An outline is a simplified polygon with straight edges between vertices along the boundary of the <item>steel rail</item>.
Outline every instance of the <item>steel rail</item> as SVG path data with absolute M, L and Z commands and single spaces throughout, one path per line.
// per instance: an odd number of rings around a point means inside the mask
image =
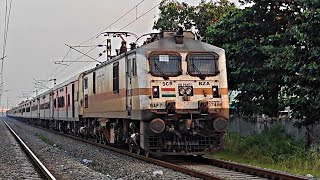
M 13 135 L 17 141 L 21 146 L 26 153 L 32 160 L 37 166 L 41 171 L 43 175 L 44 175 L 46 179 L 51 180 L 56 180 L 56 179 L 51 173 L 43 164 L 36 156 L 31 150 L 17 134 L 7 123 L 4 119 L 3 121 L 7 127 Z
M 203 163 L 227 169 L 245 173 L 252 175 L 255 175 L 260 177 L 264 177 L 270 179 L 292 180 L 308 180 L 308 178 L 285 173 L 272 170 L 249 166 L 247 165 L 230 162 L 216 159 L 211 159 L 203 157 L 197 159 L 193 157 L 191 161 L 196 162 Z

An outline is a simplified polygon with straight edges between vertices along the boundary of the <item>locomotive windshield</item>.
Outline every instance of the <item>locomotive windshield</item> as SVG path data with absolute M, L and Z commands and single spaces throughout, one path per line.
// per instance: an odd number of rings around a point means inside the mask
M 188 73 L 193 76 L 205 77 L 206 76 L 213 76 L 218 74 L 219 73 L 218 64 L 218 55 L 214 53 L 189 53 L 187 56 L 188 69 Z
M 151 74 L 154 76 L 164 77 L 177 76 L 181 75 L 182 72 L 181 67 L 181 56 L 177 54 L 153 54 L 155 55 L 150 55 L 149 59 L 150 61 L 150 66 Z

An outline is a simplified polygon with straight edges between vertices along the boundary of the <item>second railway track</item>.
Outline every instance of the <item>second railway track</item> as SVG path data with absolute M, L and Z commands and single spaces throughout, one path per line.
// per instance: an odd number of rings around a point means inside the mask
M 181 172 L 198 178 L 205 179 L 306 179 L 308 178 L 270 170 L 243 165 L 224 161 L 204 158 L 202 157 L 191 157 L 186 161 L 180 161 L 176 162 L 168 160 L 161 160 L 130 153 L 122 149 L 97 143 L 89 140 L 85 140 L 75 136 L 40 127 L 36 126 L 35 127 L 68 137 L 77 140 L 84 142 L 106 149 L 123 154 L 129 156 L 151 163 Z

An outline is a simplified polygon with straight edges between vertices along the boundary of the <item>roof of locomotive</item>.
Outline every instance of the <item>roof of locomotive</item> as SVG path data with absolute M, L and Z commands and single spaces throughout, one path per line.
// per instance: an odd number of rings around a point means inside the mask
M 195 38 L 194 34 L 190 31 L 185 31 L 183 35 L 183 44 L 177 44 L 175 40 L 175 38 L 176 32 L 168 31 L 164 31 L 158 34 L 162 37 L 150 43 L 145 44 L 135 49 L 119 55 L 115 57 L 112 59 L 105 61 L 99 65 L 95 67 L 84 72 L 82 73 L 85 75 L 90 73 L 100 68 L 117 61 L 125 56 L 133 53 L 146 54 L 147 51 L 161 51 L 166 52 L 164 51 L 189 52 L 214 52 L 218 54 L 219 55 L 224 54 L 224 49 L 201 41 L 199 40 L 195 40 Z
M 192 32 L 188 31 L 185 31 L 183 37 L 183 44 L 177 44 L 175 40 L 175 37 L 176 33 L 174 32 L 163 32 L 166 34 L 161 36 L 164 36 L 158 40 L 155 40 L 155 41 L 144 45 L 138 48 L 137 49 L 138 52 L 142 50 L 143 51 L 166 51 L 187 52 L 214 52 L 218 54 L 223 53 L 224 53 L 224 49 L 201 41 L 199 40 L 195 40 L 195 38 Z

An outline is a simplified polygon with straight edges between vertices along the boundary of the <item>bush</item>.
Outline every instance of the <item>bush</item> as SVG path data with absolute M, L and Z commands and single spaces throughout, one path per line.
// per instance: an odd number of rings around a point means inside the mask
M 225 136 L 225 149 L 219 153 L 213 154 L 211 156 L 225 160 L 229 160 L 241 163 L 245 163 L 261 167 L 286 171 L 297 174 L 311 174 L 320 178 L 320 172 L 318 171 L 320 168 L 320 146 L 317 146 L 310 149 L 305 149 L 304 143 L 295 140 L 287 135 L 284 130 L 283 126 L 279 125 L 263 131 L 262 133 L 243 137 L 236 133 L 228 132 Z

